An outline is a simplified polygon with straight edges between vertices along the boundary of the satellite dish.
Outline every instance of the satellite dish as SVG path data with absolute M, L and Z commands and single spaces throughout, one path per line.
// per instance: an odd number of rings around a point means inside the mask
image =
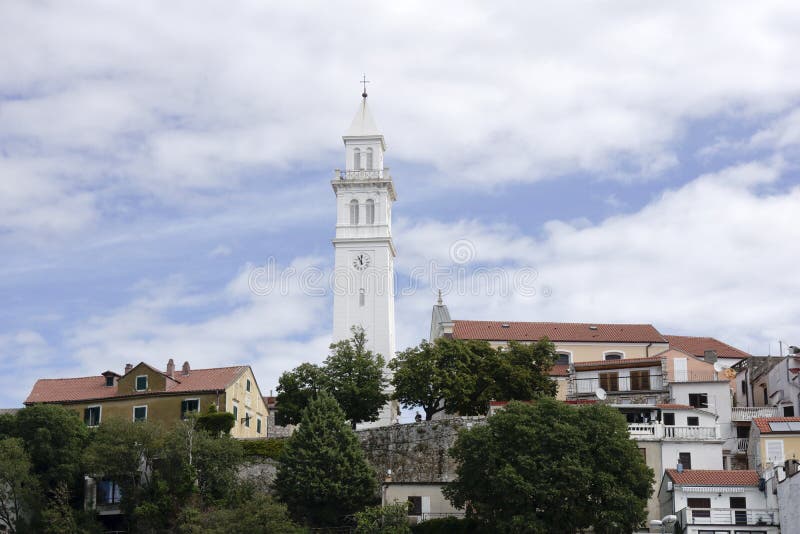
M 602 388 L 598 387 L 595 392 L 596 397 L 601 401 L 606 399 L 607 395 L 606 391 Z
M 716 372 L 721 372 L 729 368 L 730 366 L 729 364 L 722 362 L 718 360 L 718 361 L 714 363 L 713 367 Z

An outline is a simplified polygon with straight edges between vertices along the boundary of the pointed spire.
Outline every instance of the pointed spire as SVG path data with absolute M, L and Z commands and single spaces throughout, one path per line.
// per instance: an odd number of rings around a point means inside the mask
M 438 291 L 438 296 L 437 305 L 442 306 L 443 304 L 442 292 L 440 288 Z
M 367 103 L 366 93 L 364 93 L 360 106 L 349 128 L 345 134 L 345 137 L 371 137 L 382 136 L 373 118 Z

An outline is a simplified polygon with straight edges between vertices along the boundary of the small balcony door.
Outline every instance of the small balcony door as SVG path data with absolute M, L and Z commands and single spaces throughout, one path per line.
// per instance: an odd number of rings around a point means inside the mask
M 735 524 L 740 525 L 747 525 L 746 497 L 730 497 L 730 506 Z

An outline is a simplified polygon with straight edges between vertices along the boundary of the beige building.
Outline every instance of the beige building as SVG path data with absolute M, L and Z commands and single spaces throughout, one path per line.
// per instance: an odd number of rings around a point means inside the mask
M 747 454 L 750 467 L 756 470 L 762 475 L 774 466 L 783 466 L 786 460 L 800 460 L 800 417 L 757 417 L 752 420 Z
M 237 438 L 253 438 L 266 437 L 268 411 L 250 366 L 240 366 L 204 369 L 191 369 L 188 361 L 177 371 L 171 358 L 163 372 L 143 362 L 135 366 L 128 364 L 122 375 L 109 370 L 97 376 L 74 378 L 38 379 L 26 401 L 26 405 L 42 403 L 59 404 L 77 412 L 88 426 L 93 427 L 113 417 L 135 421 L 157 421 L 167 425 L 184 418 L 191 412 L 204 413 L 213 403 L 218 410 L 233 413 L 237 418 L 230 435 Z

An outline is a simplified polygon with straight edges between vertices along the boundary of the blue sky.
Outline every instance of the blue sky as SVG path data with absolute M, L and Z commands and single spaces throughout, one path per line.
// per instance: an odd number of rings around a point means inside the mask
M 419 265 L 452 265 L 452 243 L 468 242 L 476 256 L 464 269 L 495 268 L 511 276 L 523 269 L 536 268 L 535 295 L 479 290 L 445 295 L 454 317 L 475 319 L 651 322 L 663 332 L 715 336 L 754 353 L 776 352 L 778 340 L 799 345 L 800 181 L 797 168 L 800 143 L 799 8 L 792 4 L 676 3 L 656 6 L 630 2 L 574 6 L 546 2 L 527 9 L 515 4 L 410 3 L 383 5 L 309 3 L 275 8 L 246 2 L 45 3 L 3 3 L 0 12 L 0 283 L 0 406 L 19 406 L 37 377 L 86 376 L 143 360 L 162 367 L 169 357 L 197 367 L 251 363 L 264 390 L 275 388 L 279 374 L 303 361 L 322 361 L 330 341 L 331 297 L 304 294 L 295 284 L 282 294 L 257 295 L 248 289 L 249 273 L 272 258 L 280 267 L 331 269 L 334 201 L 329 182 L 334 168 L 343 166 L 342 136 L 358 106 L 362 71 L 369 77 L 370 106 L 390 146 L 386 156 L 399 195 L 394 211 L 398 275 L 402 284 Z M 426 336 L 435 290 L 425 278 L 414 291 L 397 298 L 398 347 L 405 347 Z

